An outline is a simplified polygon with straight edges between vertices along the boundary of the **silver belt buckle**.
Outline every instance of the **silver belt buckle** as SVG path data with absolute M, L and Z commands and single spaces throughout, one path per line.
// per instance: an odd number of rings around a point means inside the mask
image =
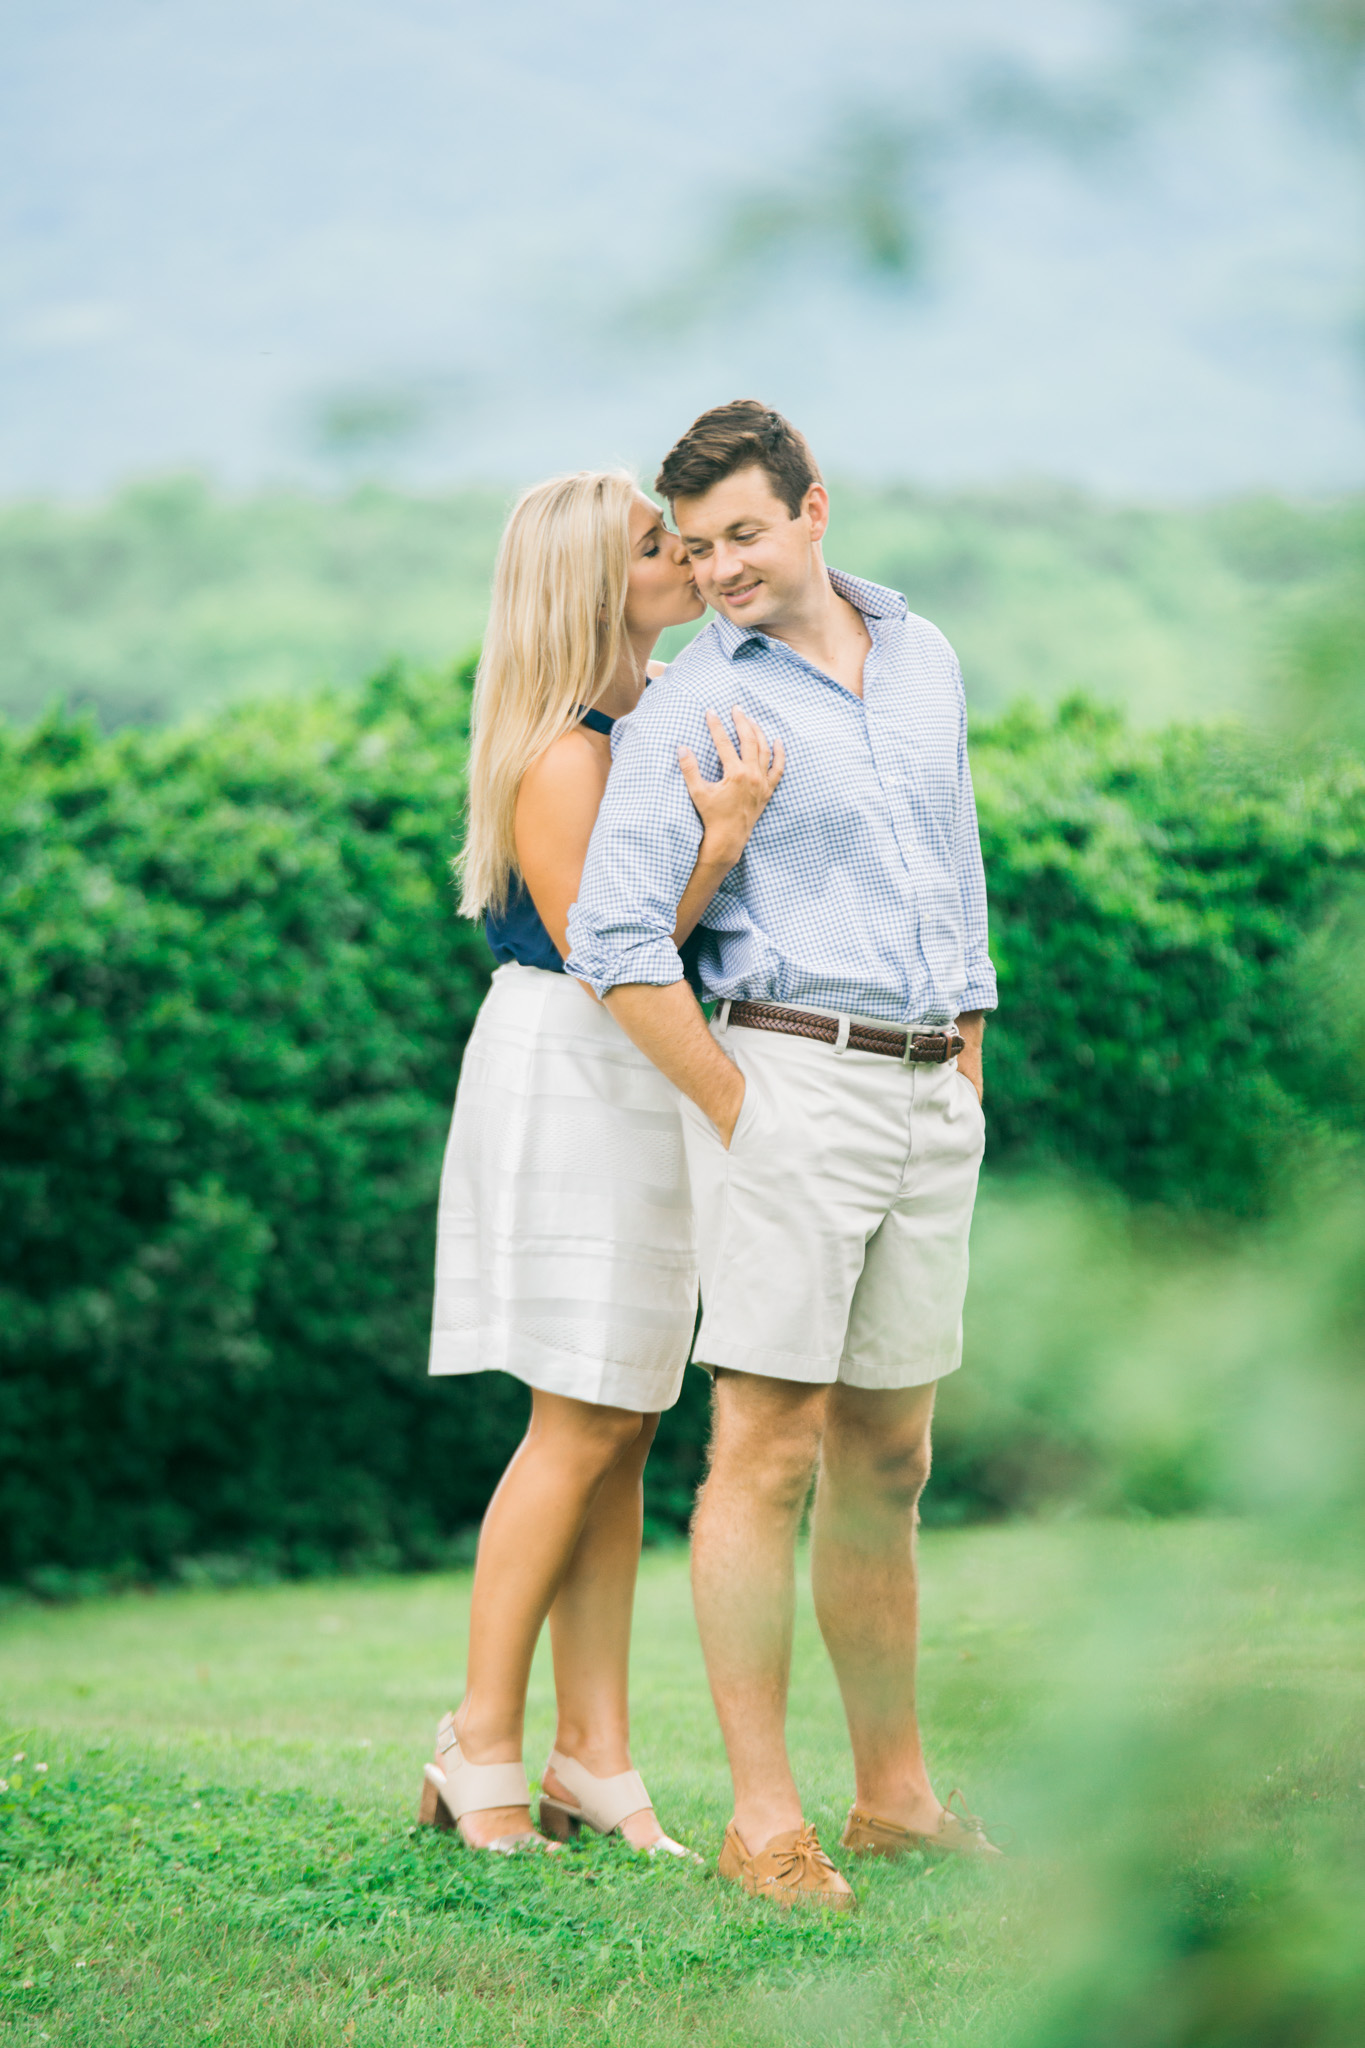
M 905 1031 L 905 1042 L 901 1058 L 902 1065 L 906 1067 L 913 1063 L 912 1056 L 916 1034 L 908 1028 Z

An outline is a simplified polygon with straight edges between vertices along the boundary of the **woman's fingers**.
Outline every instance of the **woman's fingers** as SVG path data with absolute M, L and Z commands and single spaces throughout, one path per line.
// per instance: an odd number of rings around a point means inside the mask
M 736 751 L 723 721 L 715 711 L 707 710 L 706 720 L 719 756 L 723 775 L 740 765 L 740 756 Z
M 694 754 L 687 748 L 681 746 L 678 750 L 678 758 L 680 770 L 695 806 L 700 810 L 699 796 L 704 798 L 706 791 L 712 787 L 702 775 Z
M 738 705 L 731 710 L 740 749 L 738 753 L 723 719 L 711 709 L 704 715 L 720 762 L 722 784 L 745 780 L 761 792 L 765 802 L 781 778 L 785 762 L 784 750 L 780 741 L 771 747 L 761 727 Z M 679 760 L 695 803 L 698 789 L 715 791 L 721 784 L 707 782 L 701 775 L 694 756 L 689 750 L 679 749 Z
M 761 736 L 755 722 L 737 705 L 732 707 L 732 715 L 739 740 L 741 758 L 746 765 L 755 766 L 760 765 L 760 754 Z

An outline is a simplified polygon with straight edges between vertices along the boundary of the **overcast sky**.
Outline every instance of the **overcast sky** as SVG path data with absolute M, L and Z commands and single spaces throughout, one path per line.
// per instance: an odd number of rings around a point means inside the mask
M 789 1 L 745 9 L 710 0 L 679 9 L 506 0 L 48 0 L 7 10 L 0 36 L 0 387 L 0 493 L 94 494 L 132 476 L 196 466 L 232 485 L 374 472 L 429 485 L 476 476 L 510 483 L 559 465 L 626 459 L 646 470 L 701 405 L 753 392 L 793 413 L 831 470 L 939 484 L 1055 477 L 1121 496 L 1194 497 L 1259 487 L 1325 493 L 1365 483 L 1358 167 L 1334 124 L 1296 94 L 1284 64 L 1257 47 L 1131 54 L 1135 0 Z M 902 261 L 868 267 L 850 222 L 882 159 L 890 166 L 868 204 L 904 207 Z M 1061 96 L 1056 132 L 1036 117 L 1042 89 Z

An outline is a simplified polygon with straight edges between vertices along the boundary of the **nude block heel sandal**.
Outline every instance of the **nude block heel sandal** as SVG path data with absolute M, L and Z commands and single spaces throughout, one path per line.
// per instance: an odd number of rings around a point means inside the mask
M 477 1765 L 462 1757 L 452 1715 L 447 1714 L 438 1727 L 436 1745 L 442 1763 L 425 1765 L 418 1812 L 418 1824 L 458 1831 L 458 1821 L 467 1814 L 499 1807 L 529 1806 L 529 1786 L 521 1763 Z M 499 1836 L 483 1847 L 488 1853 L 511 1854 L 534 1850 L 549 1851 L 557 1847 L 536 1833 Z
M 547 1764 L 577 1803 L 571 1805 L 542 1791 L 539 1803 L 539 1825 L 544 1834 L 566 1843 L 585 1826 L 604 1836 L 620 1832 L 622 1821 L 653 1804 L 639 1773 L 633 1770 L 606 1778 L 597 1778 L 575 1760 L 553 1750 Z M 644 1852 L 651 1856 L 663 1854 L 695 1860 L 694 1852 L 664 1834 Z

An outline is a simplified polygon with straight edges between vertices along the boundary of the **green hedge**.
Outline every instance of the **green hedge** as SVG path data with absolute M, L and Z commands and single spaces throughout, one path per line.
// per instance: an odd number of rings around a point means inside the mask
M 1116 716 L 1075 700 L 1048 722 L 1018 711 L 974 735 L 973 754 L 1001 1009 L 989 1037 L 993 1161 L 1060 1162 L 1099 1175 L 1137 1199 L 1242 1215 L 1263 1213 L 1324 1113 L 1350 1127 L 1360 1109 L 1305 997 L 1303 946 L 1365 863 L 1365 762 L 1348 752 L 1293 755 L 1237 729 L 1180 728 L 1135 735 Z
M 75 1569 L 282 1569 L 437 1560 L 478 1516 L 525 1413 L 523 1390 L 498 1377 L 432 1384 L 424 1376 L 436 1183 L 459 1057 L 490 967 L 480 936 L 454 916 L 447 871 L 459 812 L 469 671 L 448 677 L 382 674 L 359 696 L 253 706 L 171 732 L 99 733 L 62 715 L 0 735 L 0 1575 L 52 1586 Z M 1350 871 L 1365 866 L 1365 770 L 1349 756 L 1285 763 L 1250 739 L 1179 731 L 1151 738 L 1076 704 L 1048 723 L 1018 714 L 977 733 L 975 759 L 1003 1008 L 989 1039 L 992 1164 L 1061 1162 L 1168 1206 L 1258 1213 L 1313 1128 L 1360 1116 L 1319 1035 L 1306 1031 L 1299 962 Z M 665 1522 L 684 1515 L 705 1423 L 704 1383 L 694 1374 L 651 1463 L 652 1513 Z M 1000 1490 L 976 1487 L 970 1446 L 956 1445 L 953 1483 L 964 1504 Z

